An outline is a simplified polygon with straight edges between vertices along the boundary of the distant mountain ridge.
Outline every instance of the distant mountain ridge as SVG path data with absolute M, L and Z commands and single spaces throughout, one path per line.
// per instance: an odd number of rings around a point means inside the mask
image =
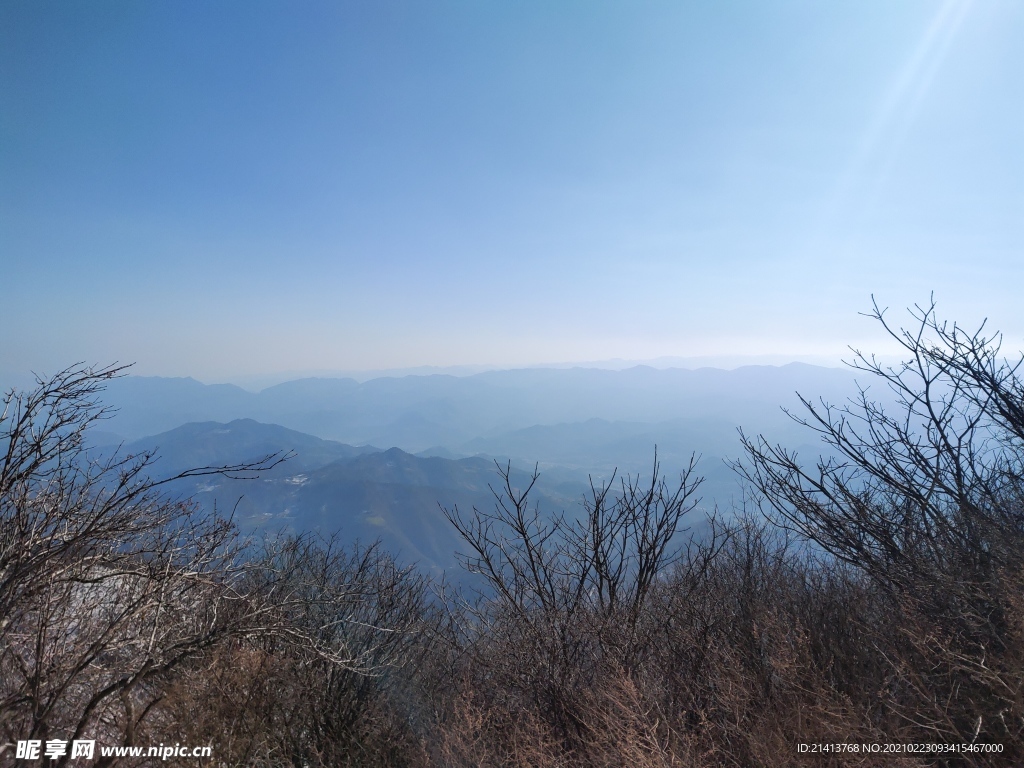
M 787 424 L 778 407 L 798 405 L 794 392 L 841 401 L 857 392 L 853 372 L 794 363 L 783 367 L 755 366 L 733 369 L 657 369 L 641 366 L 618 371 L 593 369 L 528 369 L 487 372 L 465 377 L 438 375 L 375 379 L 361 383 L 351 379 L 304 379 L 280 384 L 255 394 L 231 385 L 204 385 L 192 379 L 129 377 L 112 382 L 104 398 L 120 411 L 103 427 L 129 440 L 169 430 L 186 423 L 250 418 L 353 445 L 397 446 L 413 453 L 438 446 L 457 452 L 470 441 L 537 426 L 603 419 L 607 421 L 659 423 L 678 419 L 718 419 L 733 431 L 736 424 L 753 431 Z

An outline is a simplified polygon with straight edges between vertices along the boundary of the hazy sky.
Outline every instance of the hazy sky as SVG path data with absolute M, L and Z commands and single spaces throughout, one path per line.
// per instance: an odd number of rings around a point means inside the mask
M 972 323 L 988 315 L 1014 349 L 1024 347 L 1024 3 L 1008 2 L 594 2 L 79 2 L 4 1 L 0 10 L 0 372 L 50 371 L 76 361 L 138 361 L 138 372 L 212 379 L 285 370 L 560 361 L 718 354 L 839 355 L 849 343 L 882 349 L 877 329 L 861 317 L 873 293 L 896 310 L 935 291 L 943 315 Z

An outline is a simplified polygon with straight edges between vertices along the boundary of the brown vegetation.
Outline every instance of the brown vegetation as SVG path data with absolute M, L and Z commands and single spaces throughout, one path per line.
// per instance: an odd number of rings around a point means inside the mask
M 917 312 L 913 332 L 891 329 L 881 311 L 875 316 L 906 348 L 909 363 L 892 369 L 859 355 L 856 364 L 894 392 L 897 405 L 886 409 L 867 396 L 840 408 L 805 400 L 804 422 L 823 437 L 830 455 L 809 466 L 763 438 L 743 437 L 747 459 L 737 466 L 752 490 L 746 509 L 710 521 L 707 533 L 680 543 L 700 485 L 692 464 L 672 486 L 660 474 L 594 486 L 580 516 L 547 516 L 529 505 L 530 488 L 515 489 L 504 470 L 494 511 L 448 512 L 466 544 L 465 566 L 483 580 L 478 596 L 452 595 L 372 547 L 348 551 L 304 537 L 242 547 L 228 524 L 157 496 L 154 483 L 141 479 L 146 457 L 87 470 L 78 463 L 81 427 L 97 416 L 90 394 L 115 371 L 69 371 L 11 406 L 5 420 L 7 457 L 0 483 L 0 740 L 88 734 L 109 743 L 212 743 L 215 763 L 254 766 L 835 766 L 1012 765 L 1024 762 L 1024 475 L 1024 386 L 992 338 L 940 323 L 931 306 Z M 863 750 L 864 745 L 960 745 L 960 752 L 888 754 Z M 857 751 L 819 754 L 798 751 L 798 744 L 856 744 Z M 999 745 L 1000 752 L 969 751 L 973 745 Z M 266 464 L 210 470 L 240 472 Z

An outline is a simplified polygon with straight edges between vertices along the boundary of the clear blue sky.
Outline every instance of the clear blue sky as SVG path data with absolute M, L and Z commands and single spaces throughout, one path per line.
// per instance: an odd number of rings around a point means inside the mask
M 876 328 L 859 316 L 874 294 L 896 309 L 935 293 L 943 314 L 967 322 L 989 316 L 1014 349 L 1024 346 L 1024 2 L 594 2 L 52 2 L 5 0 L 0 12 L 0 371 L 51 370 L 75 361 L 138 361 L 138 372 L 215 379 L 285 370 L 540 362 L 708 354 L 839 355 L 849 343 L 882 349 Z

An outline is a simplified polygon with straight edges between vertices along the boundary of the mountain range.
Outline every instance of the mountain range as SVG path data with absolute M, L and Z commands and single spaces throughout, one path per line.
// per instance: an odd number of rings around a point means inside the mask
M 167 477 L 190 467 L 235 464 L 282 451 L 292 457 L 252 482 L 206 477 L 181 481 L 173 491 L 234 514 L 245 531 L 314 532 L 367 542 L 378 538 L 401 559 L 436 569 L 451 569 L 460 542 L 441 508 L 488 509 L 495 503 L 490 487 L 500 481 L 496 466 L 511 465 L 513 481 L 522 486 L 535 466 L 542 473 L 533 497 L 545 512 L 577 514 L 590 482 L 651 472 L 656 447 L 662 472 L 671 480 L 697 455 L 703 509 L 730 510 L 745 492 L 726 461 L 741 457 L 737 428 L 761 433 L 808 456 L 823 452 L 807 431 L 782 412 L 780 406 L 800 406 L 795 391 L 839 403 L 858 392 L 851 371 L 795 364 L 780 367 L 754 366 L 732 370 L 631 368 L 626 370 L 538 369 L 487 372 L 463 377 L 439 375 L 370 379 L 305 379 L 280 384 L 255 393 L 230 385 L 205 385 L 192 379 L 128 377 L 113 381 L 103 401 L 117 411 L 91 435 L 95 450 L 158 451 L 153 473 Z

